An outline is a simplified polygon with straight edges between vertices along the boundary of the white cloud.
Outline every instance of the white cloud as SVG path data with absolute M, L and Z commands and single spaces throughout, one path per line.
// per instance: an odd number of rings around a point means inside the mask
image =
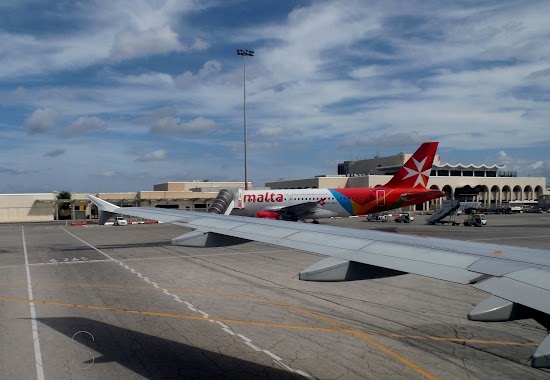
M 107 170 L 101 173 L 101 175 L 105 177 L 110 178 L 116 177 L 121 175 L 121 173 L 119 171 L 112 169 L 108 170 Z
M 66 149 L 62 148 L 58 149 L 57 149 L 50 151 L 49 151 L 43 154 L 44 157 L 48 157 L 53 158 L 60 156 L 66 153 Z
M 375 147 L 388 148 L 398 146 L 416 146 L 427 140 L 427 138 L 422 136 L 416 132 L 404 133 L 384 134 L 371 136 L 362 136 L 351 138 L 347 138 L 337 145 L 339 149 L 362 148 L 377 148 Z
M 28 133 L 33 134 L 46 133 L 52 130 L 56 127 L 56 120 L 58 116 L 57 112 L 51 109 L 42 109 L 42 108 L 34 111 L 27 119 L 25 123 Z
M 499 151 L 497 156 L 500 161 L 503 162 L 503 163 L 508 161 L 508 154 L 504 151 Z
M 113 45 L 110 51 L 110 56 L 113 60 L 117 61 L 158 54 L 165 54 L 171 52 L 176 52 L 184 50 L 183 45 L 179 42 L 177 34 L 169 26 L 165 26 L 159 29 L 140 31 L 123 31 L 118 33 L 114 39 Z
M 150 72 L 137 75 L 120 76 L 116 79 L 121 83 L 130 84 L 130 85 L 153 86 L 172 86 L 174 83 L 173 78 L 169 74 L 154 72 Z
M 535 170 L 539 169 L 544 168 L 545 164 L 545 162 L 543 161 L 538 161 L 528 166 L 532 169 Z
M 168 116 L 169 117 L 162 117 L 154 122 L 150 130 L 151 133 L 157 135 L 174 135 L 197 134 L 209 133 L 215 129 L 215 122 L 211 120 L 201 117 L 196 118 L 188 122 L 183 122 L 180 118 Z
M 213 76 L 221 72 L 222 68 L 222 64 L 217 60 L 209 60 L 203 64 L 201 68 L 195 76 L 191 71 L 187 71 L 179 75 L 175 76 L 174 80 L 176 84 L 180 87 L 186 87 L 193 84 L 197 83 L 199 80 Z
M 192 50 L 205 50 L 209 48 L 210 46 L 210 44 L 208 42 L 201 38 L 196 38 L 191 47 Z
M 160 161 L 165 160 L 167 155 L 167 151 L 163 149 L 159 149 L 154 151 L 146 153 L 142 156 L 137 158 L 135 161 L 141 162 Z
M 262 137 L 275 137 L 283 135 L 285 132 L 284 128 L 278 127 L 263 127 L 265 128 L 261 128 L 257 131 L 256 135 Z
M 550 59 L 548 3 L 439 4 L 432 1 L 393 2 L 335 1 L 314 2 L 277 19 L 265 16 L 249 24 L 208 24 L 208 13 L 200 10 L 218 6 L 221 2 L 123 1 L 78 3 L 74 29 L 69 33 L 38 34 L 32 27 L 22 32 L 0 31 L 0 45 L 6 54 L 0 60 L 1 99 L 6 102 L 6 115 L 16 114 L 18 118 L 3 120 L 2 137 L 15 130 L 25 118 L 21 110 L 55 110 L 49 118 L 27 117 L 26 132 L 44 135 L 27 140 L 50 140 L 48 148 L 32 148 L 40 156 L 55 149 L 59 134 L 44 134 L 57 124 L 74 126 L 76 135 L 101 126 L 75 121 L 83 115 L 99 115 L 109 121 L 103 139 L 120 147 L 121 141 L 138 144 L 143 141 L 171 151 L 175 139 L 191 156 L 208 149 L 213 161 L 226 154 L 243 152 L 241 148 L 232 150 L 232 145 L 242 142 L 243 60 L 227 49 L 232 46 L 253 49 L 257 55 L 246 60 L 247 116 L 251 154 L 262 159 L 261 177 L 293 177 L 321 173 L 325 162 L 340 162 L 358 150 L 383 146 L 388 155 L 407 149 L 418 140 L 412 137 L 414 130 L 423 138 L 440 141 L 440 149 L 471 150 L 468 156 L 477 161 L 489 149 L 507 151 L 510 164 L 521 161 L 520 151 L 532 156 L 519 164 L 532 174 L 545 169 L 543 145 L 550 142 L 546 129 L 550 115 L 550 82 L 546 81 Z M 169 168 L 178 157 L 168 156 L 155 164 Z M 191 14 L 199 14 L 204 23 L 185 24 Z M 88 170 L 92 174 L 110 169 L 108 163 Z M 128 159 L 127 168 L 117 168 L 122 172 L 132 172 L 133 159 Z M 218 165 L 204 166 L 214 174 Z M 62 159 L 71 157 L 72 152 L 66 152 Z M 536 148 L 543 154 L 536 158 Z M 49 12 L 59 12 L 55 6 Z
M 4 98 L 4 99 L 0 104 L 3 104 L 8 105 L 17 103 L 24 100 L 28 93 L 28 92 L 24 87 L 20 86 L 17 87 L 17 88 Z
M 16 32 L 0 30 L 0 45 L 4 54 L 0 59 L 0 78 L 9 78 L 54 72 L 66 69 L 73 70 L 114 61 L 187 50 L 205 50 L 210 45 L 205 38 L 193 35 L 193 30 L 185 37 L 189 42 L 189 49 L 176 31 L 188 13 L 208 8 L 211 4 L 187 1 L 121 1 L 112 2 L 95 1 L 85 2 L 71 2 L 61 5 L 52 2 L 46 13 L 38 11 L 33 16 L 35 23 L 48 26 L 54 18 L 62 21 L 61 25 L 53 25 L 44 29 L 29 28 Z M 20 13 L 29 12 L 24 2 L 20 1 L 5 10 L 6 17 L 16 19 L 21 18 Z M 74 22 L 69 31 L 62 30 L 62 25 L 70 20 Z
M 80 117 L 63 130 L 63 135 L 66 137 L 70 137 L 79 136 L 90 132 L 102 130 L 105 128 L 105 123 L 100 118 L 93 116 L 95 117 Z

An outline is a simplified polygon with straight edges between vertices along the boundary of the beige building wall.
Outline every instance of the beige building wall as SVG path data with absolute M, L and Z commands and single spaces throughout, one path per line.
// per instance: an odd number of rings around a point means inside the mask
M 54 221 L 54 207 L 56 199 L 54 193 L 39 193 L 37 194 L 4 194 L 0 196 L 0 223 L 27 222 Z

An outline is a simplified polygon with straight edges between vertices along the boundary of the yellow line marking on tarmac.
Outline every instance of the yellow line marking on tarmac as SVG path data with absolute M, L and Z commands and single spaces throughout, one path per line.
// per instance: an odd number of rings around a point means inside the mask
M 67 303 L 54 301 L 36 300 L 30 300 L 21 298 L 9 297 L 0 297 L 0 301 L 7 301 L 24 303 L 28 303 L 32 302 L 45 305 L 51 305 L 55 306 L 79 308 L 95 310 L 112 311 L 117 311 L 135 314 L 157 316 L 192 320 L 207 321 L 204 317 L 200 316 L 178 314 L 148 311 L 102 306 L 89 305 L 73 303 Z M 349 333 L 355 330 L 327 328 L 303 325 L 293 325 L 274 323 L 269 322 L 251 321 L 223 318 L 218 318 L 210 317 L 210 319 L 216 322 L 241 324 L 248 325 L 252 325 L 290 329 L 295 329 L 330 332 L 344 332 Z
M 420 367 L 393 351 L 369 337 L 365 333 L 351 330 L 347 331 L 352 335 L 357 337 L 363 340 L 376 347 L 380 350 L 412 369 L 424 377 L 429 380 L 436 380 L 437 378 L 424 370 Z
M 369 343 L 413 370 L 424 377 L 429 380 L 436 380 L 437 378 L 402 356 L 372 339 L 362 332 L 349 329 L 342 329 L 315 327 L 303 325 L 292 325 L 273 323 L 240 320 L 210 317 L 208 320 L 198 316 L 167 313 L 144 311 L 129 309 L 68 303 L 57 302 L 53 301 L 35 300 L 30 301 L 26 299 L 7 297 L 0 297 L 0 301 L 7 301 L 27 303 L 32 302 L 39 304 L 66 307 L 71 307 L 95 310 L 116 311 L 142 315 L 147 315 L 199 321 L 210 321 L 226 323 L 279 328 L 286 329 L 294 329 L 314 331 L 351 334 Z
M 293 306 L 277 301 L 251 296 L 244 294 L 186 288 L 165 288 L 169 291 L 195 293 L 211 294 L 241 298 L 256 302 L 271 304 L 304 314 L 333 326 L 334 328 L 318 327 L 303 325 L 293 325 L 254 321 L 249 321 L 210 317 L 209 319 L 217 322 L 287 329 L 295 329 L 321 332 L 349 334 L 358 338 L 377 348 L 391 357 L 412 369 L 419 374 L 429 380 L 435 380 L 435 377 L 404 357 L 371 338 L 373 336 L 377 336 L 398 339 L 405 339 L 441 341 L 469 344 L 507 345 L 514 346 L 534 346 L 538 344 L 529 342 L 525 343 L 517 342 L 474 339 L 448 338 L 442 337 L 407 335 L 391 333 L 381 333 L 370 331 L 360 331 L 351 329 L 327 317 Z M 167 313 L 144 311 L 120 308 L 77 304 L 35 300 L 34 302 L 46 305 L 81 308 L 97 310 L 114 311 L 145 315 L 201 321 L 206 320 L 201 316 L 195 316 Z M 150 286 L 141 286 L 110 284 L 47 283 L 35 282 L 33 286 L 59 286 L 117 288 L 158 290 Z M 0 300 L 20 302 L 31 302 L 23 299 L 0 297 Z M 28 284 L 25 282 L 0 282 L 6 284 Z
M 424 337 L 425 336 L 408 335 L 396 334 L 392 333 L 386 334 L 381 334 L 373 333 L 373 335 L 379 335 L 388 337 L 392 337 L 402 339 L 426 340 L 439 341 L 444 341 L 464 343 L 492 344 L 497 345 L 523 346 L 537 346 L 541 343 L 528 342 L 524 342 L 502 341 L 489 340 L 475 339 L 457 338 L 435 337 L 430 336 Z
M 372 336 L 389 337 L 389 338 L 421 340 L 442 341 L 461 343 L 520 346 L 538 346 L 540 343 L 530 342 L 521 342 L 460 338 L 440 337 L 428 336 L 408 335 L 392 333 L 382 333 L 374 331 L 359 331 L 351 329 L 344 325 L 324 316 L 297 307 L 273 300 L 250 296 L 245 294 L 237 293 L 215 291 L 187 288 L 165 288 L 166 290 L 193 293 L 201 293 L 230 296 L 247 299 L 251 301 L 272 304 L 278 306 L 304 314 L 325 322 L 330 325 L 337 327 L 339 329 L 325 329 L 321 327 L 303 326 L 303 329 L 322 331 L 339 331 L 351 333 L 354 331 Z M 70 283 L 51 283 L 33 282 L 32 286 L 62 286 L 85 287 L 124 288 L 158 290 L 157 288 L 145 285 L 141 286 L 112 284 L 92 284 Z M 27 285 L 27 282 L 21 281 L 0 281 L 0 284 L 16 284 Z M 277 327 L 277 323 L 271 326 Z M 281 325 L 284 326 L 292 326 L 290 325 Z

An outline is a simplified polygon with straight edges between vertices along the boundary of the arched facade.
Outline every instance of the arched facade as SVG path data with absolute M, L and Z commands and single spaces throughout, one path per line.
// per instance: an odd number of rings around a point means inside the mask
M 523 200 L 522 197 L 522 189 L 519 185 L 515 185 L 513 189 L 513 199 L 511 200 Z
M 523 200 L 533 200 L 533 190 L 531 186 L 529 185 L 528 185 L 524 187 L 524 196 Z
M 494 184 L 491 188 L 491 198 L 490 203 L 493 204 L 497 204 L 501 202 L 501 195 L 499 186 L 495 185 Z
M 445 194 L 444 198 L 447 200 L 455 198 L 454 197 L 453 188 L 449 185 L 445 185 L 442 189 L 442 190 Z
M 440 207 L 442 204 L 443 198 L 439 198 L 434 200 L 433 200 L 430 202 L 430 208 L 432 208 L 431 206 Z M 430 185 L 430 190 L 440 190 L 440 188 L 436 185 L 432 185 L 431 187 Z
M 506 185 L 502 187 L 502 202 L 507 202 L 511 201 L 512 196 L 512 192 L 510 186 Z
M 535 194 L 537 201 L 539 198 L 539 197 L 543 195 L 544 191 L 544 189 L 540 185 L 535 187 Z

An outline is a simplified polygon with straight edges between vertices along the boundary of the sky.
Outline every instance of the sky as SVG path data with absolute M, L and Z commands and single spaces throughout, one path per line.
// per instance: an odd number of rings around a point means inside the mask
M 152 190 L 155 183 L 193 180 L 244 181 L 243 127 L 243 86 L 246 82 L 246 107 L 248 139 L 248 176 L 255 186 L 281 179 L 297 179 L 336 173 L 338 162 L 414 151 L 423 141 L 438 141 L 441 160 L 448 163 L 501 164 L 521 176 L 550 177 L 550 1 L 476 1 L 250 0 L 133 0 L 129 1 L 3 0 L 0 5 L 0 193 L 62 192 L 114 192 Z M 236 49 L 254 50 L 254 57 L 237 56 Z

